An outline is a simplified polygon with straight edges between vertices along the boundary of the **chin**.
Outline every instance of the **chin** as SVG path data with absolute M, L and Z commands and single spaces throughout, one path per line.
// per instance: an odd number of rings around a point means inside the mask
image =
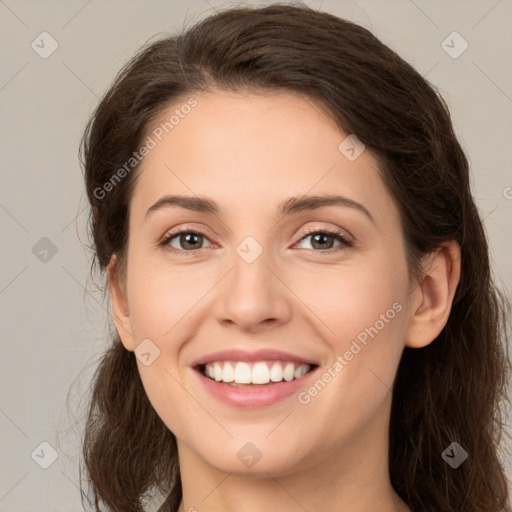
M 300 462 L 296 448 L 291 447 L 287 450 L 280 449 L 279 451 L 267 441 L 262 438 L 261 442 L 256 441 L 250 441 L 230 440 L 230 442 L 225 444 L 221 454 L 212 453 L 211 449 L 202 455 L 200 450 L 197 452 L 204 461 L 219 471 L 226 473 L 232 473 L 241 475 L 268 476 L 269 472 L 272 476 L 285 475 L 293 472 L 293 468 L 297 466 Z

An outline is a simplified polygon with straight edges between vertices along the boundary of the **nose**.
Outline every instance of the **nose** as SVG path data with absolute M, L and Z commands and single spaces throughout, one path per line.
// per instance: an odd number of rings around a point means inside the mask
M 216 302 L 216 315 L 219 322 L 238 326 L 240 330 L 247 332 L 257 332 L 270 327 L 273 328 L 288 321 L 291 313 L 290 295 L 293 295 L 276 269 L 276 265 L 271 265 L 270 259 L 264 250 L 255 260 L 250 263 L 235 253 L 233 260 L 233 267 L 227 276 L 223 279 Z

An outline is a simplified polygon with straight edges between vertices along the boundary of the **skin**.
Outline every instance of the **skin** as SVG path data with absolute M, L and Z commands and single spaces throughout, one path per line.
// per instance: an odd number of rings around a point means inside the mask
M 132 351 L 146 338 L 156 345 L 161 353 L 148 367 L 136 360 L 147 395 L 159 416 L 177 438 L 184 496 L 179 511 L 235 512 L 348 510 L 357 512 L 410 510 L 393 491 L 387 471 L 388 434 L 393 381 L 404 346 L 418 348 L 429 344 L 441 331 L 447 320 L 460 273 L 460 250 L 454 241 L 424 258 L 424 276 L 410 281 L 398 209 L 380 177 L 377 162 L 368 149 L 351 162 L 337 148 L 346 136 L 318 106 L 298 96 L 286 93 L 260 94 L 217 91 L 194 95 L 199 104 L 144 158 L 130 205 L 129 238 L 126 274 L 119 272 L 116 256 L 112 258 L 108 273 L 114 321 L 126 349 Z M 190 364 L 199 357 L 226 348 L 277 348 L 319 362 L 320 374 L 349 349 L 357 335 L 375 323 L 396 302 L 403 307 L 308 404 L 302 405 L 295 395 L 265 408 L 238 408 L 217 401 L 203 388 Z M 339 194 L 366 207 L 374 221 L 356 208 L 334 205 L 278 218 L 276 206 L 290 196 Z M 162 208 L 145 218 L 146 211 L 165 194 L 208 196 L 221 205 L 220 215 L 210 215 L 175 207 Z M 183 255 L 174 254 L 159 244 L 170 232 L 183 228 L 204 231 L 207 237 L 195 239 L 195 255 L 177 235 L 170 244 Z M 311 227 L 320 230 L 338 228 L 353 240 L 351 248 L 328 236 L 321 248 L 304 230 Z M 249 265 L 235 249 L 249 235 L 261 245 L 263 253 Z M 241 463 L 236 453 L 249 441 L 263 454 L 260 460 L 250 468 Z M 167 120 L 177 105 L 172 106 L 160 119 Z

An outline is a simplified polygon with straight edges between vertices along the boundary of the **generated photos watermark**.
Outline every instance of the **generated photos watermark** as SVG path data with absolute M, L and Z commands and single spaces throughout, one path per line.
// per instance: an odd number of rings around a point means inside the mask
M 305 405 L 309 404 L 313 398 L 319 394 L 326 386 L 330 382 L 345 368 L 349 362 L 367 346 L 369 338 L 374 339 L 379 333 L 403 308 L 402 304 L 396 302 L 384 313 L 380 314 L 379 319 L 371 326 L 366 328 L 360 332 L 352 342 L 349 349 L 342 355 L 338 355 L 335 361 L 308 389 L 300 392 L 297 397 L 300 404 Z
M 139 147 L 125 163 L 113 173 L 109 180 L 105 182 L 102 186 L 95 189 L 93 194 L 96 199 L 102 200 L 114 189 L 116 185 L 130 173 L 142 160 L 153 149 L 157 146 L 158 142 L 162 141 L 164 134 L 169 134 L 192 110 L 198 103 L 194 97 L 189 97 L 187 102 L 176 108 L 168 120 L 160 124 L 152 130 L 151 134 L 147 136 L 143 145 Z

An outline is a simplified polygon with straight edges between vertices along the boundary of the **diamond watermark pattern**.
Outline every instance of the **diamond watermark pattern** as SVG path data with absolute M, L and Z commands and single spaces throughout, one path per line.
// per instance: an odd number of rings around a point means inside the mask
M 262 453 L 252 442 L 248 442 L 238 451 L 237 456 L 242 463 L 249 468 L 253 467 L 262 457 Z
M 347 137 L 339 144 L 338 149 L 349 161 L 354 161 L 363 153 L 365 149 L 365 145 L 358 139 L 356 135 L 351 134 Z
M 47 32 L 43 31 L 32 41 L 31 46 L 34 51 L 43 59 L 49 58 L 57 49 L 59 45 L 55 39 Z
M 31 454 L 31 458 L 43 469 L 47 469 L 56 461 L 58 457 L 58 453 L 48 442 L 44 441 L 35 448 Z
M 58 249 L 52 241 L 46 237 L 42 237 L 32 248 L 32 253 L 43 263 L 47 263 L 56 254 Z
M 451 467 L 455 469 L 461 465 L 468 457 L 468 453 L 456 442 L 452 442 L 442 453 L 442 457 Z
M 160 355 L 160 348 L 149 339 L 145 339 L 136 347 L 134 351 L 137 358 L 140 361 L 146 366 L 151 365 Z
M 263 247 L 251 236 L 248 236 L 237 246 L 236 251 L 246 262 L 250 264 L 256 260 L 260 256 L 263 251 Z
M 454 31 L 447 36 L 441 43 L 441 48 L 453 59 L 457 59 L 466 51 L 469 46 L 468 42 L 464 39 L 460 33 Z

